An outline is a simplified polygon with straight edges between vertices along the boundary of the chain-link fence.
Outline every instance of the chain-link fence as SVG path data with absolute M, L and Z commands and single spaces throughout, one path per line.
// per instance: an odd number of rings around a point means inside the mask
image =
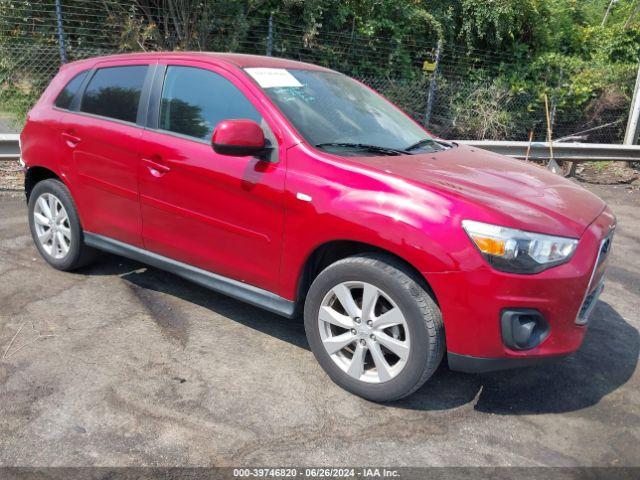
M 241 12 L 234 14 L 217 11 L 204 2 L 149 0 L 126 1 L 115 0 L 0 0 L 0 111 L 11 112 L 19 121 L 57 71 L 63 58 L 70 61 L 93 56 L 127 51 L 183 49 L 268 54 L 320 64 L 355 77 L 382 93 L 435 133 L 446 138 L 527 140 L 532 131 L 534 140 L 543 140 L 546 135 L 546 113 L 544 99 L 546 93 L 555 138 L 569 137 L 590 142 L 618 143 L 622 141 L 635 75 L 632 65 L 606 72 L 606 80 L 585 98 L 580 97 L 580 80 L 559 62 L 540 70 L 522 71 L 523 60 L 494 52 L 472 50 L 451 43 L 439 46 L 435 39 L 371 37 L 348 32 L 332 32 L 301 27 L 282 17 Z

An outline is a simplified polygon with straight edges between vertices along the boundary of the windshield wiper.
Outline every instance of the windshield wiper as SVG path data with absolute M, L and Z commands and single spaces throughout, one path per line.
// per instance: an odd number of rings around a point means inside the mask
M 405 148 L 405 151 L 411 151 L 419 148 L 428 144 L 433 144 L 443 146 L 447 148 L 452 148 L 454 145 L 451 143 L 430 138 L 425 138 Z
M 406 155 L 410 153 L 408 151 L 386 147 L 374 145 L 358 143 L 349 143 L 331 142 L 326 143 L 322 143 L 314 145 L 319 148 L 330 147 L 339 147 L 359 149 L 374 152 L 380 153 L 386 155 Z

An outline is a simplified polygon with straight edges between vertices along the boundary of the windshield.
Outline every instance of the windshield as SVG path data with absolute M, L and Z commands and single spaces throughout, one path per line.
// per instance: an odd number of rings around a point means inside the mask
M 340 73 L 309 70 L 262 68 L 247 68 L 246 72 L 250 74 L 298 131 L 311 144 L 331 151 L 362 150 L 375 154 L 402 154 L 444 150 L 446 146 L 430 139 L 427 133 L 403 113 L 379 95 L 350 78 Z

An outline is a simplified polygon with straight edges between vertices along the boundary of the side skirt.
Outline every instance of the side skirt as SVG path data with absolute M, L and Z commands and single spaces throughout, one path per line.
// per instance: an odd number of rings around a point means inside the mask
M 84 239 L 86 244 L 91 247 L 138 261 L 169 272 L 210 289 L 272 312 L 289 318 L 293 317 L 295 302 L 286 299 L 266 290 L 231 279 L 154 253 L 110 238 L 84 231 Z

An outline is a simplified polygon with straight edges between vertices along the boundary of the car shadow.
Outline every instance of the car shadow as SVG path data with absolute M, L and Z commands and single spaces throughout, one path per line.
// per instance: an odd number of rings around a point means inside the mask
M 204 308 L 258 331 L 292 344 L 300 348 L 309 350 L 303 325 L 300 320 L 288 319 L 200 286 L 168 272 L 161 270 L 121 257 L 101 252 L 99 260 L 89 266 L 77 271 L 77 273 L 94 276 L 119 276 L 134 288 L 133 292 L 140 300 L 163 331 L 170 331 L 171 337 L 179 327 L 180 319 L 167 318 L 166 312 L 162 311 L 162 299 L 158 298 L 149 299 L 144 295 L 144 291 L 153 291 L 172 296 Z M 171 314 L 178 316 L 178 312 L 173 309 Z M 151 305 L 156 302 L 160 305 Z
M 600 301 L 593 313 L 583 345 L 577 353 L 558 361 L 530 367 L 483 374 L 465 374 L 449 370 L 445 362 L 428 382 L 417 392 L 403 400 L 388 404 L 389 408 L 435 411 L 451 409 L 472 403 L 476 411 L 507 415 L 557 413 L 575 411 L 597 404 L 601 399 L 626 383 L 635 372 L 640 351 L 640 335 L 638 330 L 625 321 L 610 304 Z M 172 274 L 112 255 L 105 255 L 102 260 L 78 272 L 87 275 L 116 275 L 127 281 L 133 288 L 159 292 L 200 306 L 255 330 L 308 350 L 304 327 L 300 319 L 287 319 L 201 287 Z M 158 325 L 166 329 L 166 318 Z

